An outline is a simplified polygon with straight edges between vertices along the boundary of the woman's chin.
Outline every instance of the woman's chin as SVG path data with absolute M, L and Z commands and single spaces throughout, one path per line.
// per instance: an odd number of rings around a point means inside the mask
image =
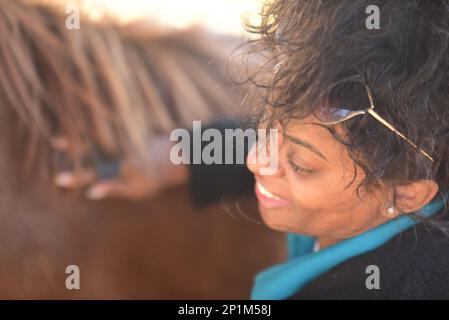
M 282 232 L 295 232 L 284 223 L 289 213 L 287 208 L 267 208 L 259 203 L 259 211 L 262 219 L 266 226 L 274 230 Z

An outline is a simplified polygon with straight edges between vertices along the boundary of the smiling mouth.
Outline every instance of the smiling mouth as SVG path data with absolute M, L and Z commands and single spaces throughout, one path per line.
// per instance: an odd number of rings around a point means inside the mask
M 265 206 L 266 207 L 271 208 L 285 206 L 290 204 L 290 201 L 279 197 L 273 194 L 269 191 L 261 184 L 258 182 L 256 182 L 255 189 L 256 195 L 261 204 Z
M 258 183 L 257 184 L 258 190 L 259 190 L 261 194 L 269 198 L 277 200 L 284 200 L 279 197 L 274 195 L 265 188 L 262 184 Z

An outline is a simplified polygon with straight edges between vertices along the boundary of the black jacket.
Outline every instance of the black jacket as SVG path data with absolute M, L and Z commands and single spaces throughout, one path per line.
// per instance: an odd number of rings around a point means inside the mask
M 427 224 L 420 223 L 415 226 L 399 234 L 384 245 L 372 251 L 353 258 L 337 266 L 309 283 L 289 299 L 449 299 L 449 237 L 435 227 L 429 228 Z M 252 194 L 254 186 L 254 178 L 245 165 L 212 164 L 212 165 L 199 164 L 190 166 L 191 170 L 191 189 L 195 202 L 201 205 L 216 201 L 223 195 L 238 196 Z M 374 265 L 379 268 L 380 280 L 380 288 L 368 290 L 366 285 L 366 281 L 370 274 L 366 271 L 369 265 Z M 236 121 L 227 120 L 215 123 L 212 127 L 217 128 L 223 133 L 225 128 L 235 128 L 239 125 Z

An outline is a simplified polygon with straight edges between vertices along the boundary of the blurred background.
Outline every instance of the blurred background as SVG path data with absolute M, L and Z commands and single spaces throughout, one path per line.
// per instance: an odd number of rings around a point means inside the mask
M 44 0 L 48 3 L 72 3 L 79 4 L 93 19 L 100 19 L 106 13 L 113 15 L 122 22 L 143 18 L 148 18 L 153 22 L 161 25 L 179 28 L 185 28 L 192 25 L 200 25 L 211 30 L 221 33 L 228 33 L 243 36 L 247 35 L 242 28 L 241 19 L 257 20 L 260 9 L 263 2 L 262 0 L 192 0 L 188 1 L 178 0 L 166 0 L 162 1 L 144 0 L 83 0 L 79 1 L 51 0 Z
M 251 107 L 251 101 L 243 102 L 247 89 L 238 88 L 226 77 L 226 60 L 232 50 L 249 38 L 242 29 L 241 18 L 256 19 L 261 1 L 253 0 L 98 0 L 70 1 L 56 0 L 34 1 L 0 0 L 0 65 L 3 81 L 0 87 L 1 124 L 0 195 L 0 298 L 7 299 L 244 299 L 248 298 L 255 273 L 285 258 L 283 235 L 269 230 L 260 223 L 256 203 L 251 197 L 199 206 L 193 203 L 188 185 L 169 191 L 157 198 L 137 202 L 120 200 L 94 202 L 86 200 L 83 191 L 66 191 L 55 187 L 52 179 L 54 171 L 34 167 L 38 163 L 44 168 L 56 157 L 44 135 L 40 137 L 32 122 L 37 119 L 45 126 L 54 126 L 69 133 L 75 130 L 94 143 L 106 148 L 117 141 L 127 145 L 127 133 L 113 131 L 125 127 L 135 131 L 135 122 L 126 123 L 124 114 L 143 121 L 149 136 L 179 127 L 189 127 L 193 119 L 206 121 L 225 116 L 239 116 L 245 108 Z M 71 33 L 62 28 L 66 14 L 51 7 L 77 3 L 92 22 L 83 19 L 79 32 Z M 78 265 L 81 276 L 81 290 L 66 290 L 67 265 Z M 150 23 L 139 33 L 128 26 L 140 18 Z M 106 13 L 116 18 L 119 26 L 110 27 L 101 23 Z M 100 110 L 106 104 L 108 114 L 119 114 L 113 127 Z M 31 153 L 34 157 L 29 171 L 22 169 Z M 166 29 L 171 31 L 154 38 L 155 25 L 159 31 Z M 16 90 L 22 82 L 27 84 L 26 91 Z M 70 127 L 79 117 L 81 125 Z M 35 116 L 27 120 L 27 112 Z M 151 75 L 146 78 L 144 68 Z M 34 3 L 45 4 L 35 8 Z M 32 80 L 37 82 L 35 91 Z

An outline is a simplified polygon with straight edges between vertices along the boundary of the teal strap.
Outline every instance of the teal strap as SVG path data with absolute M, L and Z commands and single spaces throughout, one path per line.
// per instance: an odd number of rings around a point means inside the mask
M 387 242 L 400 232 L 418 223 L 408 216 L 402 215 L 395 219 L 352 238 L 347 239 L 336 244 L 314 253 L 312 251 L 314 239 L 310 237 L 300 235 L 292 234 L 287 235 L 289 248 L 288 252 L 289 256 L 289 261 L 285 263 L 276 265 L 261 272 L 255 278 L 255 283 L 251 294 L 251 298 L 257 300 L 274 300 L 285 299 L 292 296 L 312 280 L 336 266 L 351 258 L 373 250 L 381 246 Z M 440 211 L 444 206 L 444 200 L 442 196 L 438 199 L 433 201 L 417 212 L 424 216 L 429 216 Z

